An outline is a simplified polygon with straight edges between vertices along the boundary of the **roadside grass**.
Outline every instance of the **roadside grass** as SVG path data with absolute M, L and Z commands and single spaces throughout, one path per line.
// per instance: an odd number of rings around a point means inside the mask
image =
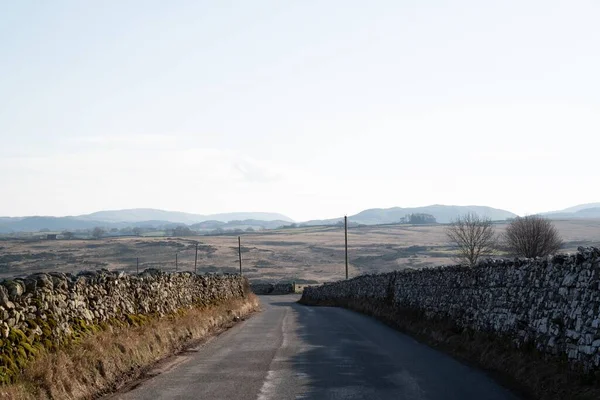
M 516 348 L 510 338 L 462 328 L 449 319 L 428 319 L 419 310 L 393 307 L 387 304 L 369 299 L 342 299 L 317 302 L 300 299 L 301 304 L 317 306 L 334 306 L 346 308 L 372 316 L 392 327 L 415 338 L 419 341 L 453 356 L 466 364 L 475 366 L 484 370 L 493 378 L 525 399 L 554 400 L 600 400 L 600 372 L 587 372 L 575 370 L 569 367 L 566 359 L 562 357 L 545 355 L 535 349 L 533 345 Z
M 45 352 L 27 366 L 15 384 L 0 387 L 0 398 L 15 400 L 46 399 L 84 399 L 95 398 L 115 391 L 125 384 L 139 377 L 155 363 L 192 345 L 206 339 L 259 309 L 259 300 L 253 293 L 248 293 L 245 298 L 232 300 L 222 304 L 201 308 L 189 308 L 161 318 L 143 318 L 116 326 L 109 325 L 99 332 L 86 336 L 76 343 L 52 352 Z

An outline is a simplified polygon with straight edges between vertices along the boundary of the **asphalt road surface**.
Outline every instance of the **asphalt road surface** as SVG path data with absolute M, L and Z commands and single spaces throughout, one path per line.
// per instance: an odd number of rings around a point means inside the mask
M 352 399 L 461 400 L 476 399 L 481 400 L 514 399 L 518 398 L 493 381 L 483 373 L 467 366 L 400 333 L 371 318 L 344 309 L 324 307 L 309 307 L 296 304 L 297 296 L 261 296 L 264 310 L 200 347 L 176 357 L 153 377 L 143 381 L 135 389 L 117 395 L 112 398 L 135 400 L 182 399 L 238 399 L 242 400 L 329 399 Z

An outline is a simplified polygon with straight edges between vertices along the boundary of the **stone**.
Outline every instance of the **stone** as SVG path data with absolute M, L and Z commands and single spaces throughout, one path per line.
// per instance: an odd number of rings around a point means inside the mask
M 313 302 L 328 302 L 350 298 L 361 300 L 391 302 L 397 306 L 416 310 L 427 318 L 453 318 L 460 327 L 495 333 L 510 337 L 517 347 L 530 343 L 542 352 L 567 357 L 572 365 L 587 370 L 597 367 L 600 362 L 598 351 L 600 347 L 600 249 L 582 246 L 575 255 L 564 254 L 542 259 L 484 260 L 475 267 L 446 266 L 419 270 L 360 276 L 349 280 L 308 287 L 303 290 L 302 301 Z
M 2 282 L 2 286 L 6 288 L 11 299 L 15 299 L 14 298 L 22 295 L 25 291 L 25 286 L 23 282 L 19 280 L 12 280 Z
M 50 340 L 56 343 L 70 340 L 72 334 L 83 326 L 98 324 L 103 321 L 126 320 L 128 315 L 146 315 L 150 316 L 171 314 L 181 309 L 199 305 L 212 304 L 234 298 L 243 298 L 246 294 L 247 280 L 239 275 L 216 275 L 209 278 L 201 275 L 189 274 L 171 274 L 149 270 L 143 278 L 136 276 L 102 270 L 100 271 L 84 271 L 76 275 L 56 273 L 30 275 L 25 279 L 4 280 L 0 284 L 0 333 L 4 338 L 8 337 L 11 328 L 18 328 L 27 334 L 32 346 L 43 345 L 45 340 Z

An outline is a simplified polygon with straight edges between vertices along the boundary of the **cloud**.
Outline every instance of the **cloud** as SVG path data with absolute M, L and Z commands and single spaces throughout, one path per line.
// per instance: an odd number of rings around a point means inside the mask
M 283 176 L 274 165 L 270 165 L 267 163 L 249 158 L 242 158 L 234 163 L 234 167 L 241 175 L 241 179 L 250 182 L 271 182 L 281 180 Z
M 127 147 L 150 146 L 150 147 L 157 146 L 173 145 L 177 144 L 178 138 L 174 136 L 162 134 L 130 134 L 126 135 L 107 135 L 87 136 L 79 137 L 74 140 L 75 143 L 84 144 L 88 144 L 98 146 L 112 146 L 117 145 Z
M 20 173 L 27 173 L 29 177 L 37 181 L 60 180 L 64 182 L 79 183 L 75 186 L 81 189 L 80 182 L 90 180 L 89 185 L 102 182 L 111 186 L 119 184 L 126 187 L 128 182 L 145 182 L 149 185 L 159 182 L 194 182 L 205 185 L 211 183 L 216 184 L 261 183 L 283 180 L 283 167 L 261 160 L 254 159 L 234 150 L 209 148 L 172 149 L 168 148 L 133 148 L 125 146 L 119 146 L 108 148 L 95 146 L 83 151 L 54 153 L 41 156 L 5 157 L 0 160 L 0 167 L 20 171 L 13 176 L 13 183 L 25 178 Z M 119 143 L 120 138 L 112 138 L 114 143 Z M 124 140 L 123 143 L 133 143 L 133 140 Z
M 94 146 L 77 152 L 65 151 L 38 156 L 16 157 L 4 157 L 0 159 L 0 168 L 13 172 L 0 176 L 0 184 L 5 194 L 4 199 L 0 199 L 0 209 L 6 209 L 5 213 L 16 215 L 43 214 L 74 214 L 96 209 L 139 207 L 143 206 L 201 212 L 267 208 L 277 210 L 277 204 L 267 203 L 261 195 L 265 193 L 264 184 L 282 179 L 281 168 L 264 161 L 254 159 L 234 150 L 206 148 L 172 149 L 140 149 L 118 146 L 110 148 Z M 245 194 L 244 205 L 238 204 L 240 192 Z M 280 194 L 287 190 L 278 190 Z

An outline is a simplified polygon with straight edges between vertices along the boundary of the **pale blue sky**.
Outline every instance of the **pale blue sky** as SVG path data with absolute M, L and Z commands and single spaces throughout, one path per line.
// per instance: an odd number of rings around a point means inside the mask
M 448 1 L 102 1 L 0 1 L 0 215 L 72 215 L 104 209 L 147 207 L 202 213 L 238 211 L 275 211 L 299 220 L 352 214 L 366 208 L 433 204 L 488 205 L 524 214 L 561 208 L 580 203 L 599 201 L 600 83 L 600 2 L 594 0 Z

